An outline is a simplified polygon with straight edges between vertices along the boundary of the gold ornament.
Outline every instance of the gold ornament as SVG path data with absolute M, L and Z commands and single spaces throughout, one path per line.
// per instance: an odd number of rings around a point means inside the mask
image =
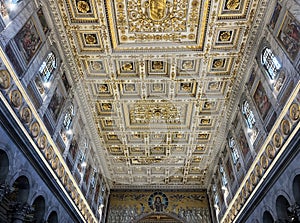
M 97 43 L 97 39 L 95 34 L 86 34 L 85 36 L 85 40 L 87 44 L 96 44 Z
M 214 69 L 221 68 L 224 66 L 224 59 L 214 59 L 213 63 L 213 67 Z
M 227 31 L 224 31 L 220 32 L 220 34 L 219 39 L 224 42 L 227 41 L 229 41 L 231 37 L 231 32 Z
M 231 10 L 235 10 L 239 7 L 240 3 L 240 0 L 228 0 L 226 4 L 227 9 Z
M 90 9 L 90 8 L 89 4 L 85 1 L 78 1 L 77 6 L 78 11 L 81 13 L 87 13 Z
M 167 0 L 149 0 L 149 9 L 150 13 L 149 16 L 151 19 L 156 21 L 159 20 L 163 19 L 166 15 Z

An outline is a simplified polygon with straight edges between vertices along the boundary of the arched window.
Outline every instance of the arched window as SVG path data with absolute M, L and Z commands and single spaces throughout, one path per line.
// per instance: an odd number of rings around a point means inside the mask
M 288 212 L 288 208 L 290 207 L 290 205 L 288 201 L 284 196 L 280 195 L 279 195 L 276 200 L 276 208 L 278 219 L 279 220 L 285 222 L 291 222 L 287 220 L 289 220 Z
M 239 154 L 237 148 L 237 146 L 233 137 L 230 137 L 229 142 L 229 146 L 231 150 L 231 154 L 234 165 L 237 164 L 237 163 L 239 159 Z
M 52 52 L 50 52 L 47 56 L 46 58 L 41 65 L 39 69 L 39 72 L 41 76 L 43 83 L 48 83 L 51 78 L 56 68 L 57 67 L 55 54 Z
M 32 205 L 34 208 L 34 213 L 33 211 L 34 218 L 36 222 L 43 222 L 45 211 L 45 200 L 42 196 L 38 196 L 35 200 Z
M 0 184 L 5 182 L 7 176 L 9 172 L 9 160 L 7 154 L 2 150 L 0 150 Z
M 265 211 L 263 215 L 263 223 L 273 223 L 274 221 L 273 217 L 272 216 L 269 211 Z
M 294 178 L 293 183 L 293 192 L 295 199 L 295 200 L 298 204 L 299 206 L 300 204 L 300 175 L 298 175 Z
M 22 203 L 28 202 L 27 201 L 29 195 L 30 187 L 28 178 L 25 176 L 21 176 L 16 179 L 16 180 L 13 184 L 13 188 L 15 188 L 15 191 L 14 189 L 11 195 L 10 195 L 13 200 L 14 201 Z
M 249 101 L 244 101 L 243 105 L 242 106 L 242 112 L 245 117 L 246 121 L 247 124 L 250 129 L 252 129 L 255 124 L 255 118 L 253 113 L 248 102 Z
M 5 18 L 12 15 L 10 14 L 16 10 L 16 8 L 21 1 L 22 3 L 22 0 L 0 0 L 0 13 L 3 18 Z
M 48 218 L 47 222 L 50 223 L 58 223 L 58 217 L 56 212 L 54 211 L 52 211 Z
M 269 76 L 272 80 L 276 79 L 276 78 L 278 74 L 280 69 L 281 69 L 281 65 L 277 59 L 274 55 L 270 48 L 267 47 L 262 50 L 261 58 L 261 62 L 262 64 L 265 68 Z

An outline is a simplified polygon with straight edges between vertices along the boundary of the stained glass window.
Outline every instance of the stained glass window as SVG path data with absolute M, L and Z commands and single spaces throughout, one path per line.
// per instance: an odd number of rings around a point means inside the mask
M 245 117 L 246 121 L 247 124 L 250 129 L 252 129 L 255 124 L 255 118 L 253 113 L 248 102 L 249 101 L 244 101 L 242 108 L 242 112 Z
M 45 83 L 49 81 L 51 78 L 55 70 L 57 65 L 56 62 L 56 58 L 54 53 L 52 52 L 50 52 L 47 56 L 47 57 L 43 62 L 39 69 L 40 74 L 43 82 Z
M 234 164 L 236 164 L 239 159 L 239 155 L 238 153 L 237 146 L 233 137 L 232 136 L 229 140 L 229 146 L 231 150 L 231 154 L 232 158 Z
M 267 72 L 269 76 L 272 80 L 276 79 L 276 78 L 278 74 L 280 69 L 281 69 L 281 65 L 270 49 L 266 47 L 262 52 L 261 58 L 262 60 L 262 64 L 266 69 Z

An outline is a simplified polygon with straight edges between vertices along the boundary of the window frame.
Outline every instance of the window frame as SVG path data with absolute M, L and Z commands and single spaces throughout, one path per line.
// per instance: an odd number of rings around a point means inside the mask
M 264 47 L 262 51 L 261 52 L 261 63 L 267 73 L 269 78 L 272 80 L 276 80 L 282 67 L 277 58 L 274 54 L 272 50 L 268 47 Z

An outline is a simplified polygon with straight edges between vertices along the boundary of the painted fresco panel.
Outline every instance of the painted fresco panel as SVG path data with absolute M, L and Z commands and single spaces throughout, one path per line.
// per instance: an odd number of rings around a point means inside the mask
M 0 11 L 1 15 L 3 18 L 7 17 L 9 13 L 6 1 L 4 0 L 0 0 Z
M 234 182 L 234 175 L 232 167 L 230 160 L 229 158 L 226 163 L 226 167 L 228 176 L 231 183 Z
M 56 121 L 61 110 L 63 103 L 64 97 L 63 99 L 62 93 L 58 90 L 60 89 L 57 89 L 52 97 L 50 102 L 49 105 L 49 110 L 50 110 L 55 121 Z
M 273 30 L 274 30 L 276 24 L 282 8 L 282 6 L 277 2 L 276 6 L 273 13 L 272 17 L 270 21 L 269 27 Z
M 49 28 L 44 14 L 42 10 L 43 9 L 39 9 L 37 13 L 38 17 L 43 29 L 43 32 L 46 34 L 49 30 Z
M 244 157 L 245 158 L 246 158 L 249 151 L 249 148 L 246 137 L 245 136 L 244 132 L 242 128 L 241 127 L 238 133 L 238 137 L 237 137 L 239 140 L 240 148 Z
M 20 51 L 21 51 L 25 58 L 27 62 L 28 63 L 33 57 L 37 51 L 41 43 L 41 39 L 36 27 L 32 18 L 30 18 L 27 22 L 17 34 L 14 39 L 18 46 Z
M 278 35 L 278 39 L 283 48 L 287 53 L 288 56 L 294 61 L 298 54 L 300 50 L 300 24 L 293 16 L 288 13 L 287 13 L 283 21 L 283 23 L 280 30 Z
M 271 104 L 264 88 L 261 82 L 259 82 L 257 86 L 256 90 L 253 96 L 255 104 L 263 120 L 264 120 L 269 110 L 270 110 Z

